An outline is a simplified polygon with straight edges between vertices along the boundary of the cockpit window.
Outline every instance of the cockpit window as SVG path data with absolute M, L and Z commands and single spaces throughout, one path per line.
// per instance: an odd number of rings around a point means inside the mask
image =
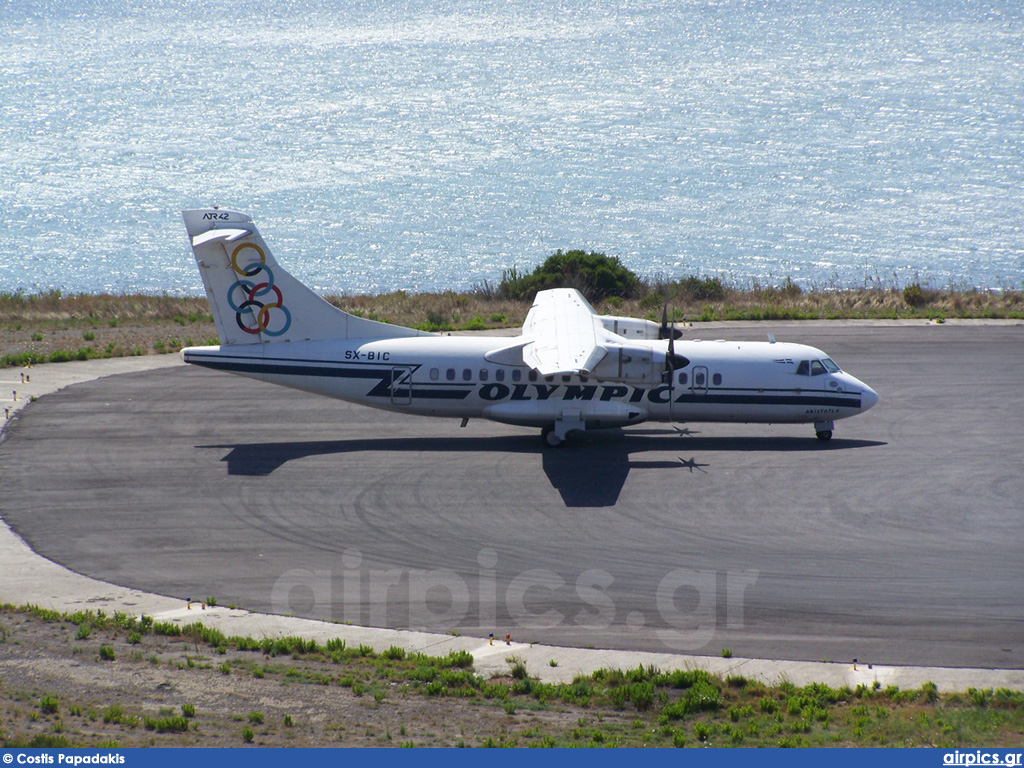
M 825 369 L 824 365 L 819 361 L 815 360 L 810 362 L 810 376 L 816 376 L 821 375 L 825 373 Z
M 806 376 L 810 375 L 809 372 L 809 361 L 801 361 L 798 365 L 796 370 L 796 374 Z
M 834 363 L 834 361 L 829 358 L 824 358 L 821 362 L 829 373 L 837 373 L 841 371 L 838 365 Z

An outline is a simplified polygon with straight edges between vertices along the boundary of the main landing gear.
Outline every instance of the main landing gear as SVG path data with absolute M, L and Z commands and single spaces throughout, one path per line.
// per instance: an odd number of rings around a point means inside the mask
M 552 426 L 547 426 L 542 429 L 541 436 L 545 444 L 550 447 L 560 447 L 564 442 L 564 438 L 559 437 Z
M 573 431 L 584 431 L 586 428 L 586 424 L 579 416 L 576 412 L 565 413 L 551 425 L 543 427 L 541 435 L 546 445 L 550 447 L 557 447 L 562 445 L 567 439 L 569 433 Z

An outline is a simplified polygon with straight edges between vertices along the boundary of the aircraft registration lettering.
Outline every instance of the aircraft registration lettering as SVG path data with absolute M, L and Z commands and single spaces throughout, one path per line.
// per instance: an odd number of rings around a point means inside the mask
M 386 361 L 390 361 L 390 352 L 372 351 L 363 352 L 359 350 L 347 350 L 344 356 L 346 360 Z

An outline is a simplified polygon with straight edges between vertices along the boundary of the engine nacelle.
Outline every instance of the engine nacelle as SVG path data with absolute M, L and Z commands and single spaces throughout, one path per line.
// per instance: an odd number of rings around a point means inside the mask
M 657 323 L 642 319 L 604 315 L 599 317 L 604 328 L 620 336 L 630 339 L 657 340 L 661 338 L 659 334 L 661 326 Z
M 605 345 L 606 355 L 588 373 L 601 381 L 609 381 L 640 385 L 652 385 L 660 383 L 665 369 L 664 354 L 647 347 L 623 345 Z

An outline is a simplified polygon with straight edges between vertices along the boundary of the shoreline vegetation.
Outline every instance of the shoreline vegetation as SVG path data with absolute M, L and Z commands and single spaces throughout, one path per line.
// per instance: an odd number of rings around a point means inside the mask
M 972 747 L 982 743 L 1007 748 L 1024 744 L 1024 693 L 1003 688 L 941 691 L 931 682 L 911 691 L 875 684 L 835 688 L 819 683 L 799 687 L 786 680 L 770 685 L 735 674 L 723 678 L 695 668 L 666 672 L 653 667 L 602 670 L 559 684 L 543 683 L 519 656 L 506 657 L 507 670 L 487 679 L 475 672 L 473 654 L 461 650 L 439 658 L 392 646 L 384 650 L 334 639 L 321 643 L 297 637 L 230 637 L 201 623 L 181 624 L 100 611 L 63 613 L 34 606 L 0 605 L 0 644 L 9 663 L 0 662 L 0 746 L 6 748 L 231 746 L 572 747 L 803 747 L 839 746 Z
M 888 286 L 878 279 L 861 288 L 802 288 L 788 278 L 775 285 L 733 285 L 719 277 L 689 275 L 678 279 L 640 279 L 614 257 L 580 251 L 558 252 L 528 274 L 509 268 L 497 285 L 485 282 L 465 292 L 411 293 L 400 291 L 377 295 L 330 295 L 323 297 L 337 307 L 361 317 L 437 332 L 513 328 L 522 325 L 537 290 L 567 286 L 581 290 L 600 314 L 639 317 L 658 322 L 666 309 L 673 322 L 851 319 L 1024 319 L 1024 290 L 991 290 L 969 287 L 926 288 L 917 281 L 900 287 L 895 279 Z M 178 352 L 182 347 L 219 343 L 207 298 L 144 295 L 74 294 L 54 290 L 42 293 L 0 293 L 0 368 L 38 363 Z

